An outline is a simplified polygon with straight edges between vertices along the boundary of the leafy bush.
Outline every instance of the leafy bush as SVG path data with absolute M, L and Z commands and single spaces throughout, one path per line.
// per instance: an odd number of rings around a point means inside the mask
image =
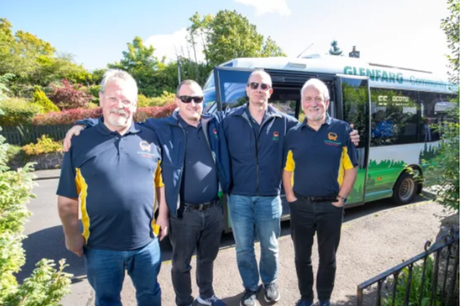
M 33 196 L 32 191 L 33 183 L 32 165 L 28 164 L 16 171 L 10 171 L 6 164 L 9 145 L 5 143 L 5 138 L 0 135 L 0 255 L 0 305 L 11 306 L 35 306 L 39 305 L 48 306 L 57 305 L 64 295 L 70 292 L 71 274 L 64 273 L 63 269 L 67 266 L 64 260 L 59 261 L 59 270 L 54 269 L 54 262 L 46 259 L 40 261 L 30 277 L 26 278 L 22 285 L 18 285 L 16 278 L 14 274 L 19 272 L 21 268 L 25 263 L 25 253 L 22 247 L 22 241 L 25 237 L 22 233 L 24 229 L 24 223 L 31 214 L 25 205 Z M 3 92 L 7 89 L 3 84 L 5 79 L 0 76 L 0 102 L 5 99 Z
M 73 124 L 77 121 L 86 118 L 98 118 L 102 116 L 102 112 L 101 108 L 97 108 L 93 109 L 73 109 L 65 111 L 57 112 L 52 112 L 45 114 L 41 114 L 34 117 L 32 121 L 32 125 L 56 125 Z
M 55 141 L 47 135 L 42 135 L 42 137 L 41 138 L 37 138 L 37 143 L 35 144 L 32 143 L 24 146 L 23 145 L 22 149 L 26 154 L 27 155 L 37 155 L 47 153 L 57 152 L 61 152 L 63 148 L 63 146 L 62 141 Z
M 41 114 L 34 117 L 32 121 L 32 125 L 59 125 L 74 124 L 76 121 L 87 118 L 98 118 L 102 116 L 102 109 L 100 107 L 93 109 L 74 109 L 66 111 L 62 111 L 57 113 L 52 112 L 45 114 Z M 176 107 L 175 103 L 171 103 L 165 106 L 145 107 L 138 108 L 136 113 L 134 115 L 134 119 L 136 122 L 140 122 L 144 121 L 149 118 L 160 118 L 169 116 L 173 112 Z
M 174 100 L 175 94 L 164 91 L 162 95 L 159 97 L 153 97 L 149 98 L 141 94 L 138 97 L 138 107 L 143 107 L 162 106 L 174 102 Z
M 436 191 L 435 201 L 448 209 L 451 209 L 459 213 L 460 201 L 459 195 L 460 191 L 459 185 L 460 175 L 459 161 L 460 157 L 459 145 L 460 147 L 460 137 L 459 133 L 460 127 L 458 122 L 443 122 L 436 127 L 441 136 L 436 156 L 431 161 L 431 166 L 427 169 L 438 174 L 434 179 L 434 184 L 437 186 Z M 459 106 L 457 105 L 451 112 L 451 116 L 454 118 L 459 118 L 460 114 Z
M 137 122 L 142 122 L 149 118 L 163 118 L 171 115 L 172 113 L 175 109 L 177 107 L 175 103 L 171 103 L 169 104 L 161 107 L 157 106 L 151 107 L 144 107 L 138 108 L 136 113 L 134 115 L 134 121 Z
M 39 106 L 28 102 L 25 100 L 16 98 L 13 98 L 2 101 L 0 105 L 0 109 L 4 112 L 0 117 L 0 126 L 16 126 L 20 124 L 30 124 L 33 117 L 40 113 L 41 110 Z
M 41 113 L 56 112 L 60 111 L 59 110 L 59 109 L 46 95 L 42 90 L 36 89 L 33 99 L 34 104 L 39 105 L 41 108 Z
M 99 94 L 101 87 L 100 85 L 92 85 L 88 87 L 88 92 L 93 96 L 92 101 L 95 103 L 99 103 Z
M 54 85 L 52 87 L 52 92 L 48 97 L 62 110 L 66 110 L 80 108 L 85 107 L 92 99 L 92 95 L 81 89 L 80 85 L 76 86 L 79 88 L 75 88 L 66 80 L 62 80 L 62 86 Z
M 86 107 L 86 109 L 94 109 L 99 108 L 99 104 L 93 103 L 94 102 L 89 102 Z

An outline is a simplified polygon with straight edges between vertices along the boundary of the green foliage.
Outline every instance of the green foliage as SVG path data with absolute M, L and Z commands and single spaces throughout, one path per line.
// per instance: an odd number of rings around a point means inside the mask
M 0 255 L 0 305 L 11 306 L 52 306 L 57 305 L 64 295 L 69 292 L 71 275 L 63 272 L 66 263 L 61 260 L 59 270 L 55 270 L 53 261 L 43 259 L 39 262 L 31 277 L 27 278 L 22 285 L 18 285 L 15 275 L 25 263 L 25 255 L 22 246 L 24 223 L 31 214 L 25 205 L 33 196 L 32 189 L 34 184 L 31 164 L 27 164 L 16 171 L 10 171 L 6 164 L 9 145 L 5 143 L 5 138 L 0 135 Z M 4 101 L 4 87 L 0 86 L 0 103 Z M 0 78 L 0 84 L 4 83 L 4 79 Z
M 92 85 L 87 88 L 88 92 L 92 95 L 92 99 L 93 103 L 97 104 L 98 106 L 99 102 L 99 94 L 101 87 L 101 85 Z
M 263 35 L 257 32 L 256 26 L 250 23 L 248 19 L 235 11 L 221 10 L 216 16 L 206 15 L 202 17 L 197 13 L 189 19 L 193 24 L 188 28 L 189 34 L 189 40 L 193 45 L 197 44 L 200 39 L 202 43 L 207 63 L 210 67 L 221 64 L 229 60 L 239 57 L 257 57 L 280 56 L 286 56 L 270 37 L 266 41 Z
M 33 102 L 41 107 L 41 113 L 55 112 L 59 112 L 60 111 L 58 107 L 52 102 L 51 101 L 42 90 L 37 89 L 34 94 L 34 98 Z
M 31 123 L 33 117 L 40 113 L 41 109 L 40 106 L 30 103 L 25 100 L 17 98 L 13 98 L 2 101 L 0 105 L 0 109 L 3 111 L 3 115 L 0 115 L 0 126 L 16 126 L 20 124 L 27 124 Z
M 459 212 L 460 201 L 459 196 L 460 189 L 459 186 L 460 173 L 459 164 L 459 153 L 460 138 L 459 131 L 460 127 L 458 121 L 454 122 L 446 122 L 439 124 L 438 129 L 441 136 L 440 142 L 436 157 L 432 159 L 431 166 L 427 169 L 439 174 L 434 178 L 435 184 L 439 186 L 436 190 L 436 197 L 435 201 L 441 204 L 447 208 Z M 452 111 L 453 118 L 459 118 L 460 113 L 458 106 Z
M 153 56 L 155 50 L 153 46 L 148 46 L 144 45 L 143 40 L 139 37 L 135 37 L 132 43 L 128 43 L 128 51 L 123 51 L 123 59 L 118 63 L 107 65 L 111 68 L 121 69 L 130 73 L 136 81 L 138 85 L 139 93 L 148 96 L 160 95 L 163 90 L 167 90 L 171 91 L 170 87 L 159 80 L 157 77 L 161 75 L 158 71 L 165 67 L 157 58 Z
M 42 135 L 42 137 L 41 138 L 37 138 L 37 143 L 31 143 L 22 147 L 22 149 L 25 153 L 27 155 L 36 155 L 55 152 L 61 152 L 63 147 L 62 141 L 55 141 L 47 135 Z
M 146 107 L 159 106 L 163 106 L 174 101 L 175 94 L 171 93 L 164 91 L 160 97 L 158 97 L 148 98 L 143 95 L 142 94 L 138 96 L 138 107 Z
M 414 265 L 413 267 L 411 281 L 411 286 L 409 294 L 409 304 L 404 304 L 406 293 L 406 289 L 409 278 L 409 268 L 407 267 L 401 271 L 397 280 L 395 302 L 394 305 L 392 296 L 388 296 L 382 299 L 382 306 L 398 305 L 419 306 L 420 292 L 422 296 L 421 306 L 441 305 L 441 302 L 436 300 L 434 304 L 430 304 L 430 300 L 434 274 L 434 269 L 433 260 L 431 257 L 427 257 L 426 262 L 426 267 L 423 288 L 422 285 L 422 281 L 423 265 Z M 391 286 L 392 288 L 394 285 L 394 281 L 393 279 Z
M 6 83 L 8 82 L 8 80 L 14 77 L 14 75 L 9 73 L 10 74 L 0 75 L 0 101 L 3 101 L 7 99 L 8 97 L 6 93 L 9 92 L 9 88 L 8 90 Z
M 335 40 L 333 40 L 331 44 L 331 50 L 330 48 L 329 53 L 330 55 L 341 56 L 343 55 L 343 51 L 338 47 L 338 42 Z
M 31 98 L 34 92 L 33 85 L 47 86 L 50 82 L 62 79 L 67 79 L 74 83 L 91 81 L 91 75 L 80 65 L 74 64 L 72 55 L 58 52 L 47 42 L 30 33 L 19 31 L 13 34 L 12 25 L 7 19 L 2 18 L 0 21 L 0 75 L 7 73 L 12 73 L 16 76 L 11 80 L 11 89 L 16 96 Z
M 445 32 L 447 37 L 448 47 L 451 51 L 451 55 L 447 56 L 450 64 L 449 65 L 450 70 L 449 73 L 451 83 L 454 84 L 459 85 L 459 65 L 460 43 L 460 36 L 459 32 L 460 24 L 460 0 L 448 0 L 447 3 L 448 10 L 450 11 L 450 15 L 441 21 L 441 27 Z

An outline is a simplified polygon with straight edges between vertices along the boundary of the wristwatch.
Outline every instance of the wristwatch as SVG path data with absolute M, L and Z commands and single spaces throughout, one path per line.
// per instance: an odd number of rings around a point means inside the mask
M 347 198 L 340 195 L 339 195 L 336 197 L 342 199 L 342 200 L 345 204 L 347 202 Z

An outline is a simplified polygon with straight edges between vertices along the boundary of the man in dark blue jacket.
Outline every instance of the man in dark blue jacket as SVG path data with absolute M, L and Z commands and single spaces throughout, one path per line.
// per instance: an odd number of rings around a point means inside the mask
M 178 108 L 170 117 L 159 119 L 148 119 L 143 126 L 153 129 L 158 137 L 162 150 L 162 173 L 165 189 L 166 201 L 169 209 L 170 239 L 173 247 L 172 262 L 172 280 L 176 295 L 176 302 L 177 306 L 202 305 L 220 306 L 225 304 L 215 296 L 212 285 L 213 279 L 213 263 L 218 253 L 223 226 L 223 217 L 222 202 L 218 195 L 227 192 L 230 182 L 230 164 L 226 142 L 220 140 L 225 138 L 221 128 L 219 116 L 212 116 L 202 115 L 203 105 L 203 93 L 201 88 L 195 81 L 185 80 L 177 88 L 176 101 Z M 197 282 L 201 292 L 195 301 L 192 296 L 190 269 L 191 258 L 195 250 L 197 251 Z M 69 131 L 65 141 L 65 150 L 69 147 L 72 135 L 78 135 L 81 126 L 75 126 Z M 94 120 L 87 120 L 80 122 L 90 126 L 94 124 Z
M 280 234 L 280 219 L 282 212 L 280 193 L 283 167 L 283 142 L 288 131 L 299 123 L 294 117 L 285 114 L 268 105 L 268 100 L 273 91 L 271 77 L 264 70 L 256 70 L 250 75 L 246 89 L 249 99 L 249 103 L 233 110 L 223 121 L 223 128 L 230 154 L 232 175 L 229 199 L 229 207 L 233 233 L 236 244 L 237 259 L 238 267 L 245 291 L 240 302 L 241 306 L 251 306 L 256 305 L 259 277 L 264 285 L 264 297 L 266 301 L 271 303 L 279 301 L 280 295 L 276 281 L 278 270 L 278 238 Z M 259 238 L 261 250 L 260 264 L 258 270 L 254 249 L 254 236 Z M 360 138 L 354 130 L 352 134 L 355 142 Z

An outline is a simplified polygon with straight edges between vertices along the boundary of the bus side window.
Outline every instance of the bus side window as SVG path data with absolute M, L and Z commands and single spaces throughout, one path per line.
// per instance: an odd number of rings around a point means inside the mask
M 440 136 L 436 129 L 437 125 L 443 122 L 448 121 L 452 121 L 453 119 L 449 114 L 449 110 L 454 107 L 454 103 L 450 102 L 455 96 L 445 94 L 426 92 L 420 92 L 420 99 L 422 103 L 421 114 L 421 132 L 419 138 L 419 142 L 428 142 L 435 141 L 439 140 Z

